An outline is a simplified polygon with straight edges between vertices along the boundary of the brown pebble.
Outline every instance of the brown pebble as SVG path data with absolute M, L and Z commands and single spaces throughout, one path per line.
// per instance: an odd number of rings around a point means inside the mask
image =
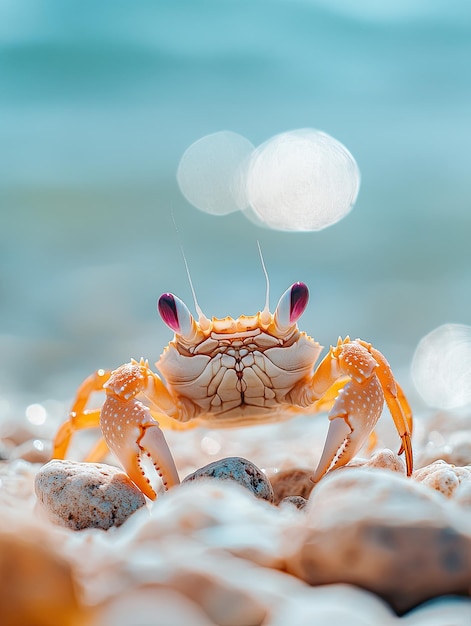
M 197 470 L 193 473 L 189 475 L 182 481 L 183 483 L 196 480 L 207 479 L 232 480 L 251 491 L 257 497 L 273 503 L 274 495 L 271 483 L 262 471 L 250 461 L 241 457 L 228 457 L 211 463 Z
M 17 515 L 6 515 L 7 511 L 1 512 L 0 549 L 0 622 L 3 626 L 73 626 L 89 623 L 79 603 L 77 583 L 71 566 L 61 554 L 60 547 L 55 545 L 53 537 L 36 521 L 23 519 Z
M 98 528 L 106 530 L 113 526 L 120 526 L 131 514 L 144 505 L 146 501 L 143 495 L 122 470 L 105 464 L 79 463 L 54 459 L 40 469 L 36 477 L 35 490 L 39 501 L 52 521 L 75 530 L 81 530 L 87 528 Z
M 274 493 L 274 503 L 278 504 L 284 499 L 291 496 L 300 496 L 307 501 L 314 485 L 310 479 L 313 474 L 313 470 L 304 468 L 291 468 L 293 469 L 283 470 L 269 477 L 272 485 Z
M 286 570 L 314 586 L 334 582 L 356 585 L 379 595 L 400 614 L 431 598 L 442 595 L 468 593 L 471 576 L 471 535 L 460 520 L 452 521 L 446 500 L 424 485 L 394 473 L 372 468 L 366 471 L 361 468 L 343 472 L 334 472 L 318 484 L 306 507 L 306 524 L 304 529 L 295 528 L 289 553 Z

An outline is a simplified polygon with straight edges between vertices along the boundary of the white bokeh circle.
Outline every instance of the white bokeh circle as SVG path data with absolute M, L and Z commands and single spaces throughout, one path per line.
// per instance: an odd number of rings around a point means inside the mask
M 445 324 L 435 329 L 421 339 L 415 351 L 412 362 L 411 371 L 414 383 L 419 393 L 428 405 L 442 409 L 453 409 L 471 404 L 471 327 L 463 324 Z
M 248 139 L 236 133 L 229 131 L 221 131 L 203 137 L 190 145 L 184 153 L 180 161 L 177 172 L 177 181 L 184 196 L 195 207 L 205 212 L 215 215 L 225 215 L 238 210 L 245 209 L 245 176 L 243 172 L 243 165 L 251 155 L 254 147 Z
M 326 133 L 309 128 L 290 131 L 274 136 L 256 149 L 245 137 L 230 131 L 222 131 L 205 136 L 193 143 L 183 154 L 178 167 L 177 180 L 183 194 L 190 203 L 201 210 L 214 215 L 223 215 L 240 210 L 257 225 L 284 231 L 314 231 L 323 229 L 339 221 L 352 209 L 358 194 L 360 182 L 360 173 L 356 161 L 344 145 Z
M 358 194 L 360 182 L 360 173 L 356 161 L 347 149 L 337 140 L 323 132 L 309 128 L 282 133 L 270 139 L 253 152 L 247 171 L 246 191 L 248 204 L 247 217 L 255 216 L 257 221 L 271 228 L 289 231 L 307 231 L 320 230 L 339 221 L 352 209 Z

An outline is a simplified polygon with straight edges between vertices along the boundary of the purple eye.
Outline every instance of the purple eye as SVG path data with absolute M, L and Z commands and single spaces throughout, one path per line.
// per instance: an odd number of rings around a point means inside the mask
M 275 317 L 277 325 L 281 328 L 287 328 L 296 323 L 303 313 L 307 305 L 309 297 L 309 292 L 307 286 L 301 282 L 297 282 L 287 289 L 281 297 L 275 311 Z
M 161 317 L 165 324 L 176 333 L 182 335 L 189 335 L 191 331 L 193 323 L 193 318 L 187 307 L 182 300 L 170 293 L 163 293 L 158 300 L 158 310 Z
M 291 286 L 290 315 L 290 321 L 293 323 L 297 321 L 301 316 L 305 310 L 308 303 L 309 296 L 309 292 L 307 287 L 304 283 L 300 282 L 296 282 Z

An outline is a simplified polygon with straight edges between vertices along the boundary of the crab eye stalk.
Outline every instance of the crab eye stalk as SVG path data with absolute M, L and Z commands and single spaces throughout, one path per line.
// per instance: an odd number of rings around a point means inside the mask
M 309 293 L 307 286 L 301 282 L 296 282 L 287 289 L 281 297 L 276 308 L 274 316 L 276 325 L 282 329 L 286 329 L 296 323 L 305 310 L 308 303 Z
M 167 326 L 177 334 L 184 336 L 190 336 L 192 332 L 194 321 L 192 316 L 188 308 L 183 301 L 176 296 L 170 293 L 163 293 L 158 300 L 158 310 L 162 319 Z

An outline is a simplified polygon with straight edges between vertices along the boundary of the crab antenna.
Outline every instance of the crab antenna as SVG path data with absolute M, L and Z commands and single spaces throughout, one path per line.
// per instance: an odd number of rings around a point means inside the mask
M 180 244 L 181 251 L 183 258 L 184 262 L 190 287 L 192 293 L 195 309 L 199 317 L 200 321 L 208 319 L 204 314 L 197 300 L 196 294 L 190 272 L 187 260 L 181 242 Z
M 196 295 L 187 260 L 183 247 L 179 231 L 176 222 L 173 210 L 172 208 L 171 213 L 172 219 L 177 235 L 179 245 L 182 256 L 184 262 L 187 275 L 193 299 L 196 312 L 198 315 L 200 323 L 209 320 L 204 314 L 198 302 Z
M 257 244 L 261 263 L 266 282 L 266 294 L 265 305 L 262 313 L 269 313 L 269 288 L 270 288 L 268 272 L 267 272 L 259 240 L 257 240 Z

